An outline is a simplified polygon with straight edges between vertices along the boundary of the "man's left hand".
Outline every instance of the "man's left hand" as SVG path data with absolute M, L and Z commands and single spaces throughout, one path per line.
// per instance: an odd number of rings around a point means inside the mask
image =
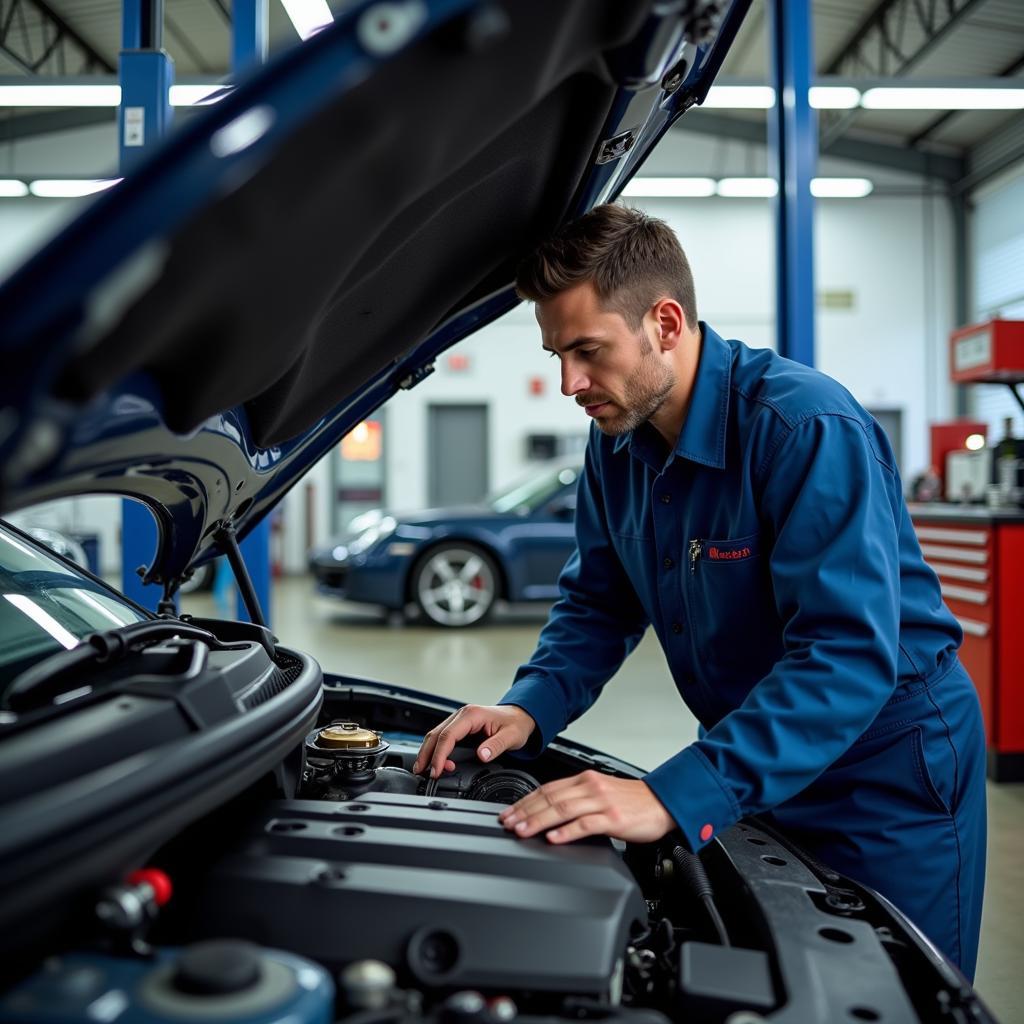
M 591 835 L 605 835 L 631 842 L 654 842 L 676 827 L 675 821 L 645 782 L 612 777 L 589 770 L 575 776 L 547 783 L 501 812 L 498 819 L 521 839 L 546 831 L 546 837 L 551 843 L 562 844 Z

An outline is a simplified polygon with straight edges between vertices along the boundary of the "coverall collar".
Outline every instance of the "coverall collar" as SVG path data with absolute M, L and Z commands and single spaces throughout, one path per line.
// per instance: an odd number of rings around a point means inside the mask
M 660 472 L 675 455 L 715 469 L 725 469 L 725 440 L 728 417 L 732 362 L 732 350 L 721 337 L 701 320 L 702 346 L 689 409 L 674 450 L 666 457 L 666 446 L 649 422 L 617 438 L 614 447 L 615 453 L 628 446 L 630 454 L 641 459 Z

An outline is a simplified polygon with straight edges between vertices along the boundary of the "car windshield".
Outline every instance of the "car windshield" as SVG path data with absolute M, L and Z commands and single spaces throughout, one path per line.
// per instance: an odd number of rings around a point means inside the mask
M 73 567 L 0 523 L 0 692 L 27 668 L 61 650 L 75 648 L 88 634 L 118 628 L 147 618 L 143 613 Z
M 534 472 L 528 478 L 522 479 L 487 499 L 487 502 L 494 511 L 500 514 L 514 513 L 527 514 L 535 511 L 568 486 L 575 484 L 579 475 L 579 468 L 562 464 L 551 468 L 545 472 Z

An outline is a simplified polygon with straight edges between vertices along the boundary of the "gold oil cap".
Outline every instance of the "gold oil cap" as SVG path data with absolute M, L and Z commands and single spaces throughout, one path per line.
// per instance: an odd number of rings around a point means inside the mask
M 377 747 L 380 743 L 380 734 L 361 728 L 356 722 L 335 722 L 320 731 L 317 737 L 317 745 L 325 748 L 344 749 L 369 749 Z

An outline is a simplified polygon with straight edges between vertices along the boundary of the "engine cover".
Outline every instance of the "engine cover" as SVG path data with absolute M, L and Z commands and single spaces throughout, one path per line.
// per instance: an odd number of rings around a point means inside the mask
M 496 818 L 504 805 L 389 793 L 372 793 L 345 803 L 297 800 L 269 802 L 234 849 L 214 864 L 202 884 L 191 931 L 208 936 L 235 936 L 309 957 L 335 970 L 356 959 L 375 958 L 392 965 L 402 977 L 430 986 L 568 993 L 613 998 L 624 952 L 635 926 L 647 926 L 647 909 L 638 885 L 608 839 L 597 838 L 559 847 L 540 838 L 521 840 L 507 832 Z

